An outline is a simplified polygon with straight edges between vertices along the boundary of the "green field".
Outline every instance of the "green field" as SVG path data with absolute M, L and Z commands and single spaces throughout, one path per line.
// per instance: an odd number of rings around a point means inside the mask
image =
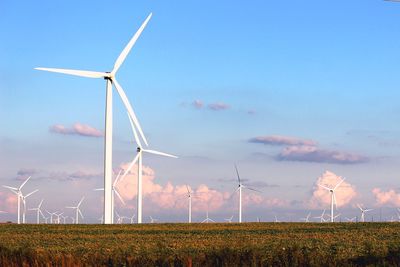
M 75 266 L 79 265 L 88 266 L 247 266 L 353 266 L 378 265 L 400 266 L 400 223 L 247 223 L 245 224 L 155 224 L 139 225 L 26 225 L 4 224 L 0 225 L 0 266 Z

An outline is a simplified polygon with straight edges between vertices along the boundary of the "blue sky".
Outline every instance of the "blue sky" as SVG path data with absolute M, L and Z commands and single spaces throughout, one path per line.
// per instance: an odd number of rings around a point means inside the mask
M 2 123 L 0 134 L 0 178 L 4 183 L 17 184 L 20 170 L 38 170 L 42 173 L 77 172 L 102 173 L 102 139 L 72 135 L 59 135 L 48 130 L 55 124 L 71 127 L 76 122 L 104 131 L 104 81 L 80 78 L 35 71 L 38 66 L 108 71 L 125 45 L 149 13 L 153 11 L 153 17 L 118 73 L 118 79 L 132 103 L 152 147 L 179 155 L 180 160 L 149 158 L 145 163 L 155 171 L 157 183 L 164 185 L 169 181 L 175 185 L 188 183 L 195 187 L 203 184 L 220 191 L 233 191 L 235 184 L 226 180 L 234 178 L 233 162 L 237 162 L 244 176 L 255 182 L 261 182 L 279 186 L 263 188 L 265 198 L 278 197 L 291 201 L 305 201 L 310 198 L 317 178 L 327 170 L 346 177 L 357 190 L 357 196 L 343 208 L 351 209 L 356 201 L 376 207 L 377 200 L 370 190 L 377 187 L 385 191 L 398 188 L 399 138 L 400 128 L 396 122 L 400 109 L 398 104 L 400 79 L 398 62 L 400 58 L 400 4 L 381 1 L 295 1 L 291 2 L 265 1 L 203 1 L 195 3 L 187 1 L 117 1 L 111 5 L 107 2 L 70 1 L 63 3 L 45 1 L 24 3 L 6 0 L 0 3 L 0 32 L 3 37 L 0 47 L 0 116 Z M 134 157 L 134 145 L 123 105 L 114 93 L 114 168 Z M 317 153 L 300 158 L 279 157 L 289 145 L 250 143 L 250 138 L 280 136 L 303 140 L 314 140 Z M 58 196 L 59 203 L 66 203 L 88 193 L 86 188 L 101 184 L 101 176 L 92 179 L 69 196 Z M 363 159 L 355 163 L 328 161 L 333 152 L 356 155 Z M 48 180 L 37 177 L 36 184 L 47 194 L 59 194 L 49 189 Z M 54 188 L 69 188 L 70 182 L 53 179 Z M 293 207 L 286 205 L 280 209 L 310 209 L 307 205 Z M 215 111 L 208 107 L 216 103 L 225 108 Z M 201 108 L 193 107 L 196 100 L 203 104 Z M 395 200 L 382 206 L 396 205 Z

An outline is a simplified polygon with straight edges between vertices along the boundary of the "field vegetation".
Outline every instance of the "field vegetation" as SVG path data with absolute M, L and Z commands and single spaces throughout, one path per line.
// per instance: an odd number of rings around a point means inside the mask
M 0 225 L 0 266 L 368 266 L 400 266 L 400 223 L 251 223 L 245 224 L 155 224 L 139 225 L 27 225 L 5 224 Z

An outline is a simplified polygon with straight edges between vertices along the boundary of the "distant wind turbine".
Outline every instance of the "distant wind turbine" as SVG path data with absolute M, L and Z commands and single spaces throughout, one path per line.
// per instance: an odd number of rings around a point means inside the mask
M 366 209 L 362 208 L 358 203 L 357 206 L 360 210 L 361 212 L 361 216 L 360 220 L 361 222 L 365 222 L 365 213 L 374 210 L 372 209 Z
M 150 223 L 154 223 L 158 221 L 158 219 L 156 219 L 151 216 L 149 216 L 150 218 Z
M 238 187 L 235 192 L 239 192 L 239 223 L 243 222 L 242 221 L 242 188 L 243 188 L 257 192 L 261 193 L 261 191 L 251 188 L 242 184 L 242 182 L 240 178 L 239 172 L 237 167 L 235 163 L 235 168 L 237 176 L 238 182 Z
M 117 176 L 112 185 L 112 189 L 111 208 L 113 212 L 112 219 L 111 217 L 111 222 L 114 223 L 114 219 L 115 201 L 115 196 L 113 195 L 117 195 L 117 196 L 120 200 L 123 205 L 125 205 L 125 203 L 121 195 L 118 190 L 117 185 L 117 183 L 121 180 L 120 177 L 122 170 L 120 170 Z M 95 191 L 101 191 L 105 189 L 103 188 L 97 188 L 99 189 L 95 189 Z
M 177 158 L 176 156 L 162 152 L 157 151 L 148 149 L 143 149 L 142 144 L 136 131 L 135 126 L 133 119 L 129 113 L 128 112 L 129 121 L 130 119 L 131 126 L 134 136 L 135 141 L 138 147 L 137 148 L 137 154 L 126 170 L 121 179 L 123 179 L 130 171 L 134 165 L 138 162 L 138 169 L 137 192 L 137 220 L 138 224 L 142 223 L 142 174 L 143 176 L 142 167 L 143 167 L 142 162 L 142 156 L 143 152 L 151 154 L 159 155 L 172 158 Z
M 40 214 L 44 219 L 45 217 L 41 209 L 42 204 L 44 200 L 42 199 L 38 206 L 36 207 L 38 208 L 32 208 L 28 210 L 31 210 L 36 211 L 37 215 L 36 218 L 37 216 L 37 224 L 41 223 L 40 222 Z
M 129 101 L 124 91 L 115 78 L 117 72 L 123 63 L 127 56 L 149 21 L 152 15 L 151 12 L 141 26 L 123 50 L 117 59 L 111 72 L 99 72 L 67 69 L 45 68 L 34 68 L 40 70 L 78 76 L 90 78 L 100 78 L 106 80 L 106 100 L 105 123 L 105 139 L 104 162 L 104 185 L 105 189 L 104 194 L 104 219 L 105 224 L 112 224 L 112 218 L 111 199 L 112 197 L 112 139 L 113 131 L 112 127 L 113 123 L 112 116 L 112 86 L 114 85 L 121 99 L 139 132 L 147 146 L 147 141 L 137 118 Z
M 345 219 L 349 222 L 354 222 L 355 221 L 357 217 L 356 216 L 351 218 L 346 217 Z
M 80 209 L 80 205 L 81 205 L 85 197 L 82 197 L 78 204 L 76 205 L 78 206 L 68 206 L 65 208 L 74 209 L 75 209 L 75 224 L 79 224 L 79 214 L 83 220 L 83 218 L 84 218 L 82 213 Z
M 305 222 L 310 222 L 309 217 L 310 219 L 311 213 L 312 212 L 308 213 L 308 215 L 304 218 L 299 219 Z
M 223 220 L 227 221 L 228 223 L 232 223 L 232 221 L 234 216 L 233 215 L 229 218 Z
M 330 219 L 331 217 L 331 222 L 335 222 L 334 221 L 335 216 L 333 215 L 334 213 L 334 204 L 337 210 L 337 204 L 336 200 L 335 191 L 345 179 L 346 178 L 342 179 L 341 180 L 339 183 L 338 182 L 334 188 L 330 188 L 324 185 L 320 184 L 317 184 L 321 187 L 329 191 L 331 195 L 331 212 Z
M 325 213 L 326 211 L 325 208 L 320 216 L 313 217 L 316 219 L 320 219 L 321 224 L 322 222 L 326 222 L 325 217 Z

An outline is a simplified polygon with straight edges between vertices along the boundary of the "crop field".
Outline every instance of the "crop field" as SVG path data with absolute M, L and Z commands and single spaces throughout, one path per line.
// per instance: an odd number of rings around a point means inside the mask
M 306 266 L 362 266 L 371 265 L 400 266 L 400 223 L 248 223 L 244 224 L 155 224 L 139 225 L 26 225 L 4 224 L 0 225 L 0 266 Z

